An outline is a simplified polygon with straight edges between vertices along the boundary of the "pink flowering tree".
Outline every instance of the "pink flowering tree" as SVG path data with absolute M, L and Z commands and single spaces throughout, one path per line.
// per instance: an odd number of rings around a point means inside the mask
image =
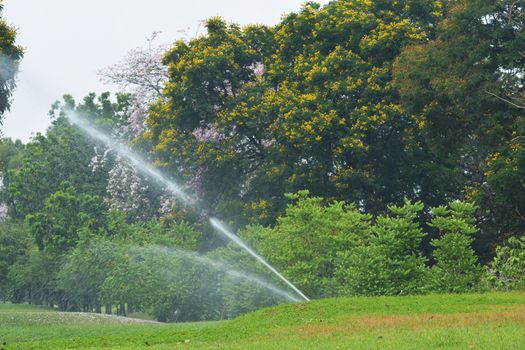
M 168 47 L 164 45 L 156 45 L 154 41 L 160 32 L 154 32 L 147 40 L 147 46 L 134 48 L 126 54 L 122 61 L 99 71 L 100 78 L 104 83 L 117 85 L 121 91 L 129 94 L 129 105 L 127 113 L 127 120 L 114 131 L 116 137 L 123 142 L 130 142 L 142 135 L 145 130 L 145 122 L 150 104 L 160 96 L 167 77 L 167 69 L 162 63 L 163 56 Z M 146 219 L 161 210 L 157 191 L 145 178 L 124 159 L 111 154 L 110 150 L 106 149 L 97 153 L 92 162 L 92 167 L 94 171 L 103 164 L 111 163 L 108 174 L 107 197 L 106 199 L 111 207 L 124 212 L 136 219 Z M 168 201 L 163 195 L 162 204 Z
M 138 47 L 129 51 L 121 62 L 103 69 L 98 72 L 103 82 L 117 85 L 121 90 L 130 94 L 130 102 L 128 123 L 122 126 L 120 132 L 122 136 L 129 140 L 133 139 L 141 135 L 145 129 L 145 121 L 147 114 L 149 104 L 160 97 L 164 84 L 167 79 L 167 67 L 162 64 L 162 59 L 168 47 L 167 45 L 154 45 L 154 41 L 160 32 L 154 32 L 151 36 L 147 38 L 147 47 Z

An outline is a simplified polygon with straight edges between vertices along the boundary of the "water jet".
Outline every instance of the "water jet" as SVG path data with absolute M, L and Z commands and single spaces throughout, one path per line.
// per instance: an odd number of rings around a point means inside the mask
M 106 133 L 94 127 L 84 120 L 73 111 L 69 110 L 64 113 L 68 120 L 91 138 L 100 141 L 119 155 L 129 161 L 136 169 L 145 174 L 164 186 L 172 194 L 185 204 L 194 208 L 198 209 L 194 198 L 185 193 L 179 185 L 165 176 L 151 164 L 142 158 L 127 146 L 113 139 Z M 238 236 L 231 232 L 216 218 L 210 218 L 209 222 L 217 231 L 237 245 L 267 268 L 304 300 L 309 302 L 309 298 L 305 295 L 292 283 L 287 279 L 265 260 L 243 242 Z

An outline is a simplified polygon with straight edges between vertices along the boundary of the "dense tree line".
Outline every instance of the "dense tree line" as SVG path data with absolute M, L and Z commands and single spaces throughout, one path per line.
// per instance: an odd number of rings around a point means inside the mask
M 475 248 L 486 261 L 494 252 L 494 245 L 511 236 L 521 235 L 524 229 L 523 172 L 523 110 L 518 102 L 523 99 L 524 39 L 523 3 L 519 1 L 455 1 L 415 0 L 411 1 L 334 1 L 323 7 L 308 2 L 299 12 L 288 15 L 276 27 L 250 26 L 242 28 L 214 17 L 206 22 L 207 34 L 192 40 L 177 42 L 164 58 L 169 73 L 162 96 L 151 108 L 144 137 L 151 142 L 151 149 L 159 163 L 185 177 L 217 216 L 234 218 L 239 226 L 252 222 L 272 224 L 285 207 L 284 193 L 307 189 L 314 195 L 352 202 L 368 213 L 381 214 L 389 203 L 402 203 L 404 197 L 436 207 L 452 200 L 476 200 L 479 206 L 478 219 L 483 223 Z
M 51 107 L 52 124 L 45 134 L 38 134 L 27 144 L 3 138 L 0 144 L 1 205 L 0 242 L 0 299 L 51 305 L 64 309 L 125 314 L 142 311 L 163 321 L 220 319 L 296 297 L 244 253 L 221 240 L 207 223 L 208 215 L 220 217 L 310 297 L 419 294 L 430 292 L 459 292 L 525 288 L 525 160 L 524 141 L 525 17 L 523 1 L 446 0 L 336 0 L 322 7 L 311 1 L 273 27 L 254 25 L 242 28 L 216 17 L 206 21 L 206 35 L 175 43 L 170 49 L 155 48 L 150 38 L 147 49 L 133 49 L 123 62 L 102 72 L 104 78 L 123 87 L 121 94 L 90 94 L 78 103 L 67 95 Z M 88 123 L 135 149 L 197 197 L 203 214 L 190 210 L 108 148 L 87 137 L 63 116 L 71 109 Z M 0 23 L 0 39 L 8 45 L 3 51 L 15 63 L 22 55 L 14 43 L 14 32 Z M 9 101 L 14 70 L 0 97 Z

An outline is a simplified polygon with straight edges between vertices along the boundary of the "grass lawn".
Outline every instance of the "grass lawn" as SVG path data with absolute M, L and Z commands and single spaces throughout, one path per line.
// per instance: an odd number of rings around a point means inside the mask
M 43 308 L 36 308 L 26 305 L 0 305 L 0 349 L 92 349 L 96 348 L 113 349 L 247 349 L 525 349 L 525 292 L 460 295 L 438 295 L 399 297 L 341 298 L 283 305 L 257 311 L 230 321 L 171 324 L 145 323 L 122 318 L 73 313 L 69 314 Z

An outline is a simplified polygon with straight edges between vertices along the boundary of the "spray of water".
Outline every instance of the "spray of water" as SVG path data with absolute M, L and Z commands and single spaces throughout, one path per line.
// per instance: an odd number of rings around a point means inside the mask
M 228 266 L 229 265 L 216 259 L 212 259 L 206 256 L 195 253 L 172 248 L 162 247 L 150 247 L 147 249 L 155 249 L 155 251 L 176 256 L 190 261 L 208 266 L 224 273 L 230 277 L 239 280 L 246 281 L 259 286 L 267 290 L 288 300 L 289 301 L 296 302 L 301 301 L 289 293 L 275 286 L 269 282 L 257 276 L 247 273 L 239 271 Z
M 210 218 L 209 220 L 212 226 L 219 232 L 235 243 L 242 248 L 254 258 L 261 263 L 271 271 L 290 287 L 299 295 L 305 300 L 309 302 L 309 298 L 305 295 L 294 285 L 280 273 L 264 259 L 242 241 L 239 237 L 228 230 L 218 219 L 214 218 Z
M 168 179 L 160 172 L 139 156 L 128 147 L 118 142 L 117 142 L 105 133 L 93 127 L 82 118 L 72 111 L 67 111 L 66 116 L 69 120 L 92 138 L 100 141 L 110 148 L 122 157 L 127 159 L 139 171 L 150 176 L 165 187 L 168 191 L 179 199 L 185 204 L 193 204 L 194 200 L 184 193 L 180 186 Z
M 128 147 L 116 141 L 105 133 L 93 127 L 82 118 L 72 111 L 66 111 L 66 117 L 81 130 L 92 138 L 102 142 L 113 150 L 122 157 L 128 159 L 136 169 L 150 176 L 168 189 L 167 190 L 178 198 L 185 204 L 196 208 L 195 200 L 186 194 L 179 185 L 166 177 L 153 166 L 139 156 Z M 210 218 L 211 225 L 219 232 L 236 244 L 261 263 L 291 288 L 304 300 L 309 301 L 309 298 L 304 295 L 300 290 L 260 256 L 249 247 L 237 236 L 221 224 L 220 221 L 214 218 Z

